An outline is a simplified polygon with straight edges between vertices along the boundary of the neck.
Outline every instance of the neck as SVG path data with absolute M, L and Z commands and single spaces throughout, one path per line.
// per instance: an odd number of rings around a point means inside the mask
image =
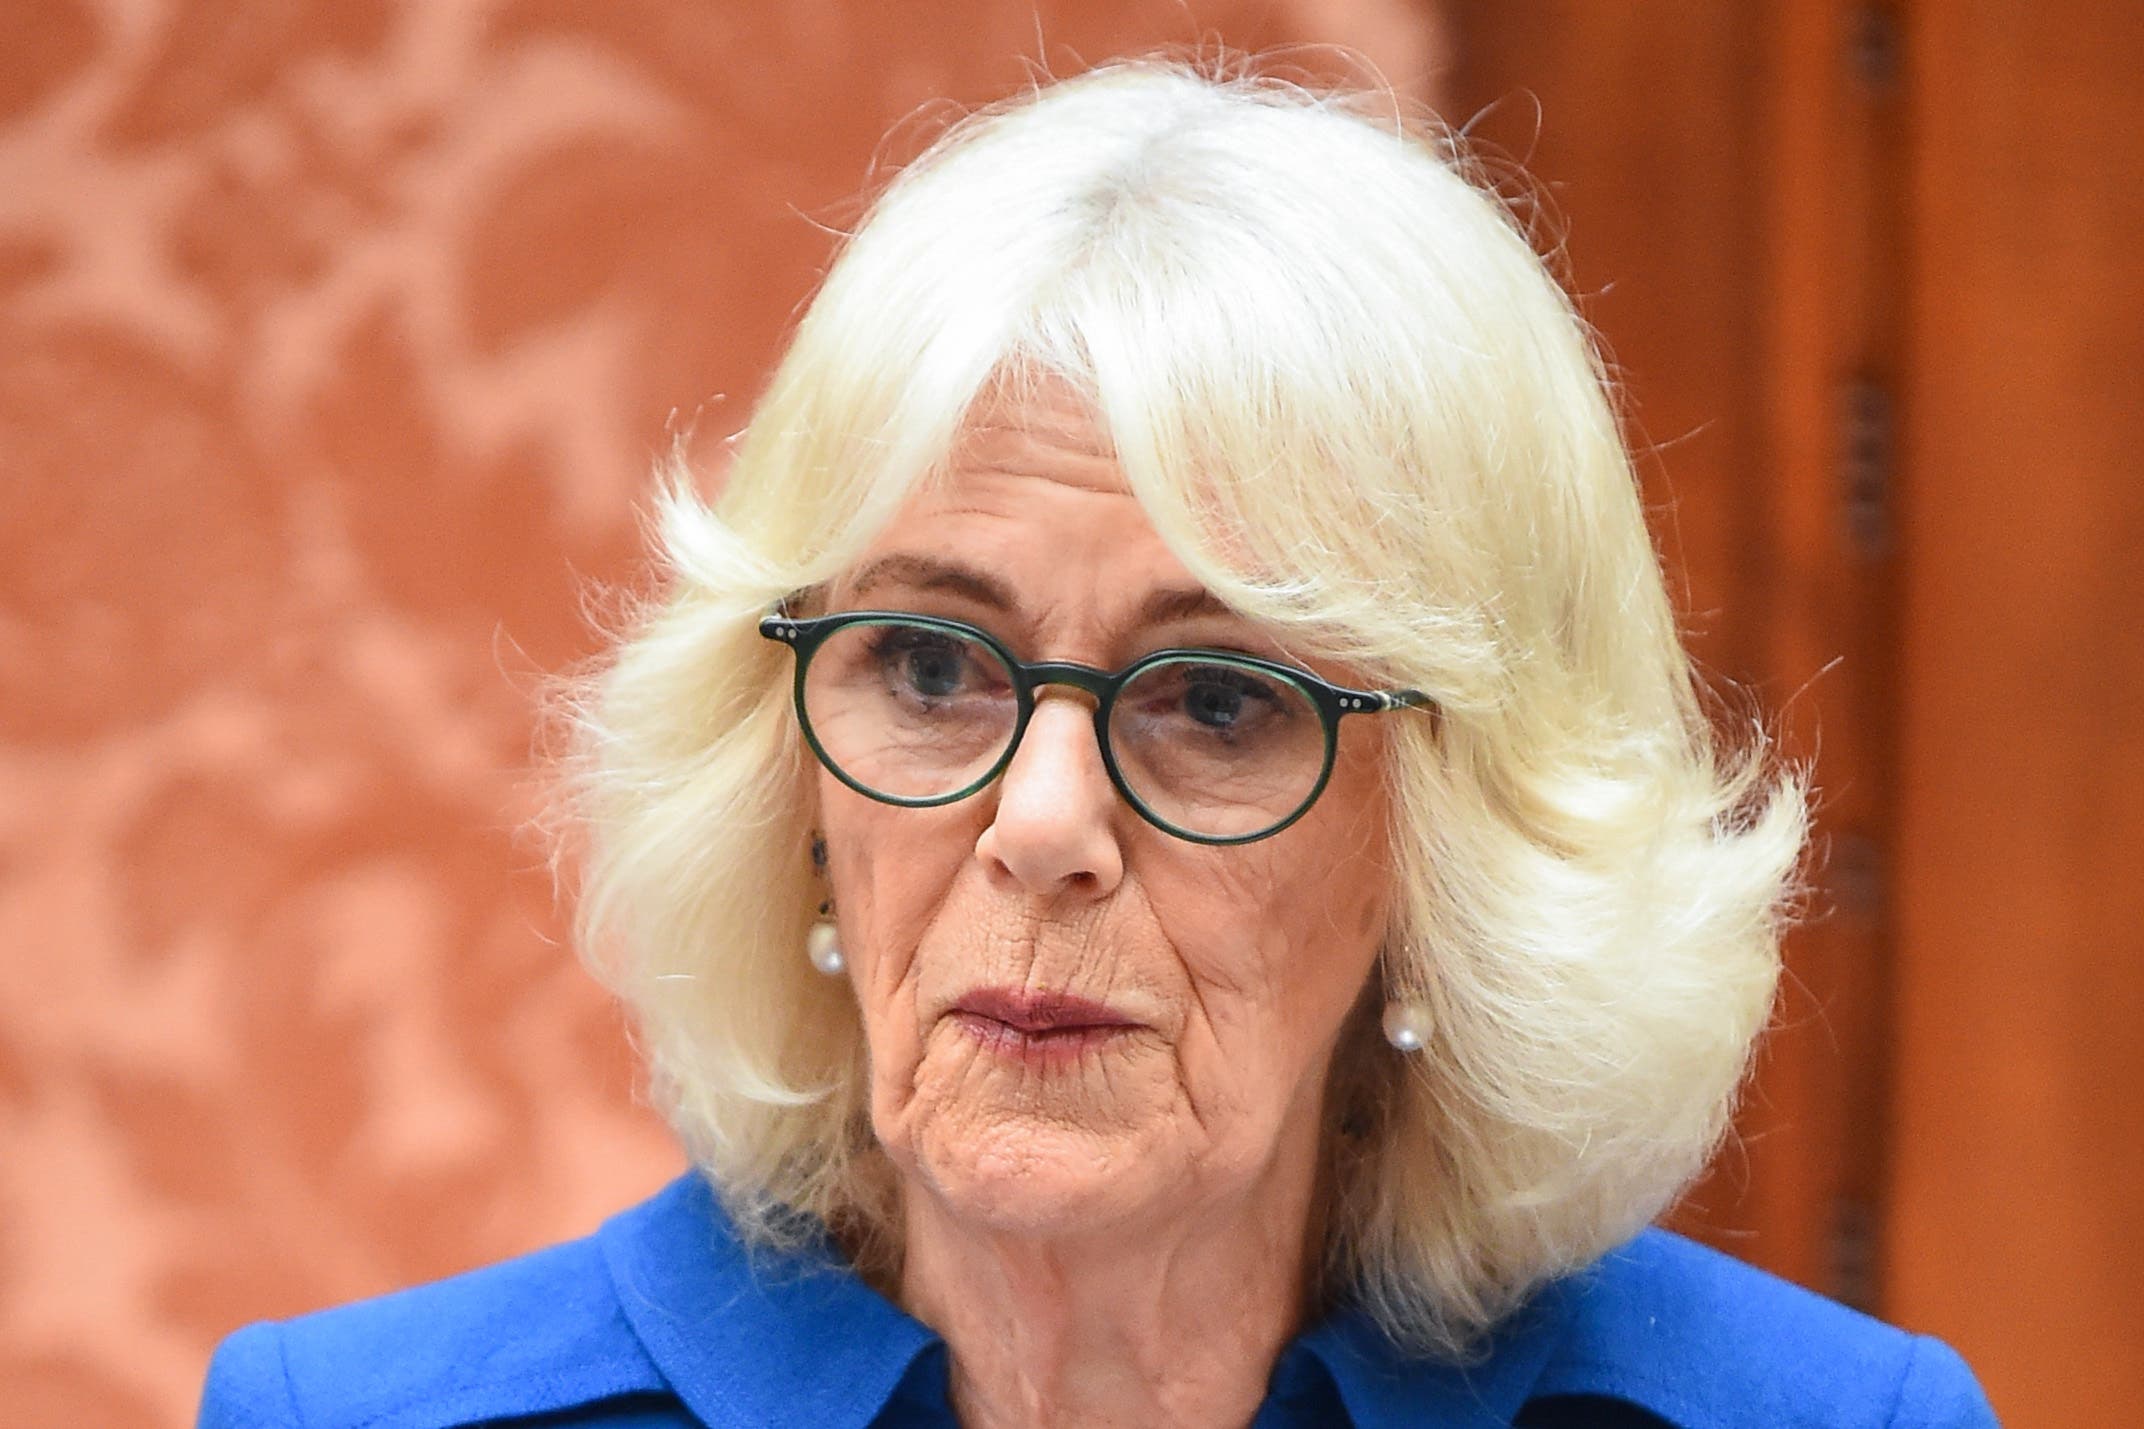
M 1241 1196 L 1180 1211 L 1163 1224 L 1076 1235 L 1016 1235 L 965 1224 L 930 1192 L 912 1187 L 905 1198 L 906 1246 L 898 1289 L 902 1305 L 939 1331 L 951 1349 L 953 1406 L 966 1429 L 1016 1425 L 1244 1425 L 1262 1403 L 1273 1363 L 1303 1319 L 1317 1191 L 1314 1153 L 1287 1158 Z

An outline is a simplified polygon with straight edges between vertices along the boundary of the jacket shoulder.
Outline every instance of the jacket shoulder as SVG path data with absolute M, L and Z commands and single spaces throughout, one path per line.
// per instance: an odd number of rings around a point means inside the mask
M 1908 1333 L 1676 1234 L 1652 1229 L 1565 1283 L 1570 1326 L 1545 1372 L 1537 1393 L 1607 1396 L 1636 1404 L 1682 1429 L 1805 1426 L 1828 1429 L 1992 1429 L 1997 1419 L 1965 1363 L 1941 1341 Z
M 662 1391 L 665 1385 L 624 1318 L 602 1251 L 589 1237 L 430 1284 L 280 1322 L 255 1324 L 235 1333 L 220 1346 L 210 1366 L 200 1411 L 202 1429 L 301 1424 L 315 1429 L 449 1425 L 561 1411 L 615 1396 Z

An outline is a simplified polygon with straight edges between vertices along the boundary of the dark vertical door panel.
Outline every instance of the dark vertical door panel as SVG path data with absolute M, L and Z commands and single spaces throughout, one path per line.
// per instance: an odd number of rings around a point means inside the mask
M 1899 996 L 1888 1308 L 1951 1336 L 1976 1360 L 2010 1423 L 2067 1425 L 2129 1422 L 2144 1392 L 2144 760 L 2144 152 L 2144 7 L 2082 0 L 2035 4 L 1922 3 L 1911 27 L 1915 162 L 1902 723 Z

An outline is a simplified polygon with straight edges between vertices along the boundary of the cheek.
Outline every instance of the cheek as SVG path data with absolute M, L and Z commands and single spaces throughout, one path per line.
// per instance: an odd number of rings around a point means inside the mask
M 1195 1093 L 1248 1095 L 1252 1083 L 1296 1084 L 1321 1075 L 1330 1049 L 1374 967 L 1384 928 L 1383 868 L 1372 861 L 1319 859 L 1290 867 L 1279 862 L 1184 882 L 1181 895 L 1160 909 L 1195 990 L 1200 1025 L 1185 1040 L 1185 1071 Z
M 831 897 L 873 1084 L 908 1078 L 923 1054 L 917 1027 L 917 970 L 915 954 L 922 932 L 941 903 L 958 863 L 939 852 L 929 834 L 930 813 L 877 804 L 824 775 L 831 788 L 821 788 L 819 828 L 827 847 L 826 883 Z
M 866 1015 L 877 1012 L 893 991 L 912 977 L 909 959 L 923 933 L 942 906 L 973 845 L 973 832 L 956 827 L 943 811 L 906 809 L 876 803 L 822 774 L 818 828 L 827 842 L 826 878 L 844 948 Z
M 1201 994 L 1217 1045 L 1232 1061 L 1259 1050 L 1263 1062 L 1285 1052 L 1290 1062 L 1308 1065 L 1333 1041 L 1374 968 L 1389 917 L 1391 876 L 1385 802 L 1372 762 L 1359 757 L 1339 765 L 1326 794 L 1301 823 L 1264 844 L 1249 845 L 1196 874 L 1189 871 L 1171 880 L 1179 893 L 1163 912 Z

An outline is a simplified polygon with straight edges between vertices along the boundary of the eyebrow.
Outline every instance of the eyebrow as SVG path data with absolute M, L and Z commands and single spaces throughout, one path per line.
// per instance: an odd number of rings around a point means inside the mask
M 1151 592 L 1138 611 L 1138 623 L 1142 625 L 1162 624 L 1199 617 L 1214 616 L 1241 618 L 1240 614 L 1203 587 L 1165 588 Z
M 921 591 L 941 592 L 961 596 L 997 611 L 1011 612 L 1018 604 L 1008 588 L 994 577 L 972 568 L 925 556 L 894 554 L 872 561 L 858 574 L 851 588 L 851 598 L 859 599 L 872 590 L 890 584 Z
M 971 567 L 931 557 L 909 554 L 892 554 L 870 562 L 858 574 L 851 589 L 851 599 L 860 599 L 871 590 L 888 585 L 960 596 L 997 612 L 1013 613 L 1019 604 L 1009 588 L 995 577 Z M 1138 608 L 1135 623 L 1144 626 L 1208 616 L 1240 618 L 1240 614 L 1204 587 L 1164 587 L 1151 592 Z

